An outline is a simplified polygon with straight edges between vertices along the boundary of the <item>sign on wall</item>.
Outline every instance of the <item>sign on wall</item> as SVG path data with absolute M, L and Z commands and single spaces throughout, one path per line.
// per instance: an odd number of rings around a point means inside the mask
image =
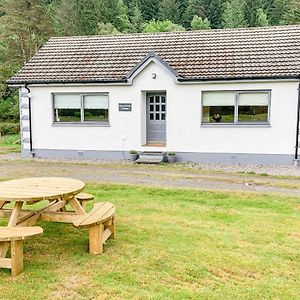
M 119 103 L 119 111 L 132 111 L 132 104 L 130 103 Z

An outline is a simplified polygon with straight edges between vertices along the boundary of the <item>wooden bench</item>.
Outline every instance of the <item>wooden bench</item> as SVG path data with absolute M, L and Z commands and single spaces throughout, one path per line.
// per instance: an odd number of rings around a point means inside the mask
M 111 238 L 115 239 L 116 234 L 115 221 L 115 207 L 112 203 L 108 202 L 95 203 L 95 205 L 91 212 L 75 220 L 73 223 L 74 226 L 79 228 L 89 228 L 89 250 L 90 254 L 99 254 L 103 253 L 103 245 L 107 239 Z
M 86 202 L 88 201 L 92 201 L 94 198 L 94 196 L 90 194 L 84 193 L 80 193 L 75 196 L 75 197 L 80 203 L 83 208 L 86 209 Z
M 34 226 L 36 227 L 0 227 L 0 242 L 11 242 L 11 258 L 0 257 L 0 268 L 6 268 L 11 269 L 12 275 L 16 276 L 23 271 L 23 241 L 27 238 L 31 236 L 39 235 L 43 233 L 43 229 L 40 227 Z

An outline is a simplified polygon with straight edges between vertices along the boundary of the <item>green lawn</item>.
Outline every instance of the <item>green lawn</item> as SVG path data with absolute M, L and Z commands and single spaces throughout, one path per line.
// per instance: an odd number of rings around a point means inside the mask
M 20 138 L 21 137 L 17 134 L 13 135 L 9 135 L 0 137 L 0 154 L 6 154 L 10 153 L 19 152 L 21 151 L 21 147 L 19 142 Z
M 87 191 L 95 195 L 95 201 L 111 201 L 117 205 L 117 240 L 107 242 L 104 255 L 98 256 L 90 256 L 87 251 L 87 232 L 65 224 L 43 223 L 44 235 L 27 241 L 25 245 L 25 272 L 13 279 L 6 270 L 0 270 L 0 299 L 165 299 L 300 299 L 300 198 L 258 194 L 228 193 L 150 188 L 113 185 L 88 185 Z

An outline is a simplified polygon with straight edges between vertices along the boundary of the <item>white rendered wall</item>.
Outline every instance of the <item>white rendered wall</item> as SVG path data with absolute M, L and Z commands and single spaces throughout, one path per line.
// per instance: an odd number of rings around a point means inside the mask
M 164 68 L 152 63 L 134 79 L 132 86 L 95 85 L 91 86 L 86 85 L 76 86 L 30 86 L 32 97 L 32 131 L 33 149 L 87 150 L 126 151 L 133 149 L 140 151 L 154 149 L 142 147 L 146 140 L 145 135 L 145 91 L 167 91 L 167 141 L 166 148 L 158 150 L 164 150 L 180 152 L 221 153 L 288 154 L 294 154 L 297 105 L 297 82 L 287 82 L 279 81 L 255 83 L 233 83 L 175 84 L 174 80 Z M 271 126 L 267 127 L 244 126 L 216 127 L 207 127 L 201 126 L 201 92 L 209 90 L 258 90 L 264 89 L 272 91 L 271 104 Z M 109 92 L 109 127 L 91 126 L 53 126 L 52 92 Z M 118 103 L 132 103 L 132 112 L 118 112 Z M 157 73 L 157 78 L 152 80 L 152 73 Z

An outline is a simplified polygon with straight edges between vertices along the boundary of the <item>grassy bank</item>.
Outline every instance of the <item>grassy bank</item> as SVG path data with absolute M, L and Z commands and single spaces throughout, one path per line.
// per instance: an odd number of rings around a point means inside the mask
M 65 224 L 43 223 L 44 235 L 27 241 L 25 248 L 25 272 L 15 279 L 11 278 L 8 271 L 0 270 L 0 299 L 240 299 L 300 299 L 300 280 L 299 276 L 300 262 L 300 221 L 300 198 L 238 193 L 221 193 L 158 189 L 111 185 L 89 185 L 87 191 L 93 193 L 96 197 L 94 201 L 111 201 L 117 205 L 117 241 L 108 241 L 103 256 L 90 256 L 87 251 L 87 232 Z
M 14 134 L 14 135 L 1 136 L 0 139 L 0 154 L 4 154 L 20 152 L 21 150 L 20 141 L 20 137 L 18 134 Z

